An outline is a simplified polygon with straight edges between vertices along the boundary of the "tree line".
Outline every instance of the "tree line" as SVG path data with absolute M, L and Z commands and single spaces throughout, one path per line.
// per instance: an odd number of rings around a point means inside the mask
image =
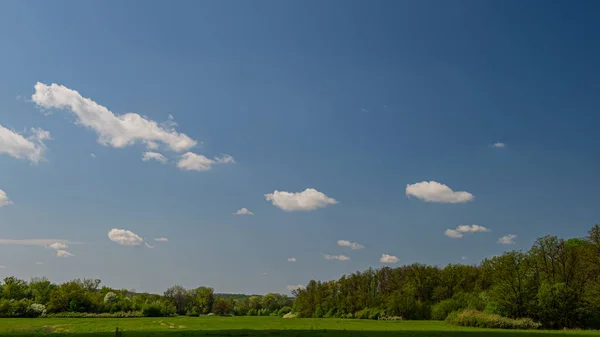
M 285 295 L 272 293 L 261 295 L 215 294 L 212 288 L 202 287 L 187 290 L 181 286 L 170 287 L 161 295 L 113 289 L 105 286 L 100 287 L 101 281 L 97 279 L 74 280 L 57 285 L 52 283 L 46 278 L 33 278 L 29 282 L 13 277 L 6 277 L 0 284 L 0 317 L 28 317 L 51 316 L 82 317 L 139 317 L 144 316 L 153 317 L 179 315 L 195 316 L 212 314 L 217 315 L 246 315 L 257 316 L 284 315 L 292 311 L 293 299 Z
M 487 259 L 477 266 L 450 264 L 443 268 L 420 264 L 415 264 L 393 268 L 386 267 L 376 270 L 370 269 L 344 276 L 337 280 L 322 282 L 313 280 L 303 289 L 294 290 L 294 312 L 300 317 L 332 317 L 376 319 L 383 317 L 400 317 L 404 319 L 445 319 L 450 313 L 465 309 L 477 310 L 510 318 L 530 318 L 549 328 L 600 328 L 600 225 L 594 225 L 585 238 L 562 239 L 555 236 L 545 236 L 537 239 L 528 251 L 512 251 Z

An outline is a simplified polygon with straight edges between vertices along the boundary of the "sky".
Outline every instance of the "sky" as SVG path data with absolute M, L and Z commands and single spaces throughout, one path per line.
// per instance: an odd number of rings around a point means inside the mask
M 106 286 L 160 293 L 176 283 L 185 287 L 212 286 L 218 292 L 249 293 L 286 292 L 313 279 L 328 280 L 369 267 L 398 266 L 417 262 L 442 266 L 451 263 L 475 263 L 508 250 L 527 250 L 539 236 L 582 237 L 597 221 L 600 202 L 599 110 L 600 72 L 598 1 L 256 1 L 1 1 L 0 10 L 0 277 L 45 276 L 56 283 L 76 278 L 100 278 Z

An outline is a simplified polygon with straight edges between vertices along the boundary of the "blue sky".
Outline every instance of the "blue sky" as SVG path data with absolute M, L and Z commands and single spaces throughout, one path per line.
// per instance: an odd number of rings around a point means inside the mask
M 208 285 L 221 292 L 287 292 L 287 286 L 307 283 L 311 279 L 332 279 L 363 268 L 419 262 L 431 264 L 472 263 L 510 249 L 527 249 L 536 237 L 549 234 L 566 237 L 583 236 L 598 219 L 600 164 L 598 153 L 600 44 L 597 2 L 493 1 L 190 1 L 186 2 L 116 1 L 0 2 L 0 191 L 0 255 L 0 277 L 13 275 L 24 278 L 44 275 L 55 281 L 97 276 L 110 286 L 158 293 L 174 283 L 189 287 Z M 242 207 L 255 214 L 233 215 Z

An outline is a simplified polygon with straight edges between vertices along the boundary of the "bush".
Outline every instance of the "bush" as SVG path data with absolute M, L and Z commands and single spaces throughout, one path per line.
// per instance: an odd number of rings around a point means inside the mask
M 431 317 L 433 320 L 444 320 L 452 312 L 461 309 L 461 305 L 454 299 L 450 298 L 442 301 L 432 306 L 432 310 Z
M 144 316 L 149 317 L 162 317 L 171 316 L 175 314 L 176 310 L 173 304 L 169 302 L 164 302 L 156 301 L 154 302 L 148 302 L 143 305 L 141 311 Z
M 291 312 L 292 310 L 292 308 L 288 306 L 285 306 L 281 308 L 277 313 L 279 316 L 283 316 Z
M 467 309 L 460 311 L 454 311 L 448 315 L 445 321 L 448 324 L 460 326 L 486 328 L 518 329 L 539 329 L 542 325 L 529 318 L 514 319 L 503 317 L 499 315 L 486 313 L 475 310 Z
M 42 316 L 46 314 L 46 306 L 42 304 L 34 303 L 30 305 L 29 311 L 31 316 L 33 317 L 37 317 Z

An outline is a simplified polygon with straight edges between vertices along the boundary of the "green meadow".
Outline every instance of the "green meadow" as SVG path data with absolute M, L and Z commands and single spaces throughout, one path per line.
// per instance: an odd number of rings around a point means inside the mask
M 122 319 L 108 318 L 14 318 L 0 319 L 0 336 L 40 336 L 44 335 L 59 336 L 103 337 L 114 336 L 117 326 L 124 337 L 161 336 L 175 337 L 182 336 L 299 336 L 348 336 L 381 337 L 404 336 L 426 337 L 431 336 L 481 336 L 502 337 L 526 335 L 531 336 L 600 336 L 599 331 L 583 331 L 505 330 L 466 328 L 450 326 L 438 321 L 384 321 L 333 319 L 287 319 L 276 317 L 171 317 L 167 318 L 126 318 Z

